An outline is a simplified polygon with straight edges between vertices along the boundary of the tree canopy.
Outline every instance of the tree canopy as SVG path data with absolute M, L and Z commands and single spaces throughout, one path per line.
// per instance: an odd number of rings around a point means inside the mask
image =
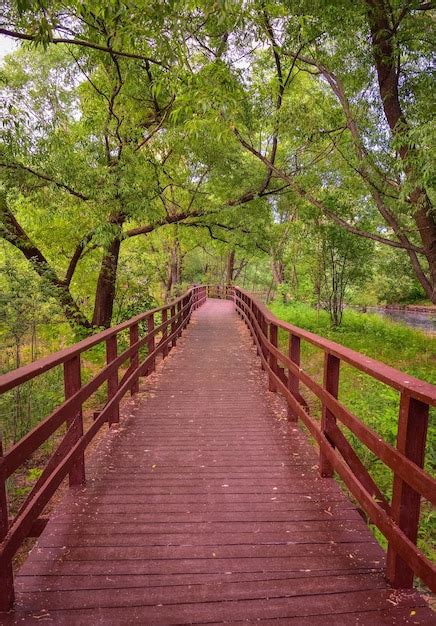
M 407 297 L 413 291 L 436 303 L 436 229 L 432 172 L 433 107 L 432 94 L 433 3 L 419 0 L 331 0 L 276 0 L 168 2 L 18 0 L 4 3 L 0 19 L 0 34 L 22 43 L 0 67 L 2 132 L 0 144 L 0 234 L 4 241 L 0 253 L 7 268 L 12 258 L 30 268 L 71 324 L 84 329 L 108 326 L 155 299 L 166 298 L 192 281 L 242 281 L 256 289 L 277 289 L 321 303 L 336 301 L 340 310 L 346 291 L 373 280 L 372 288 L 382 300 L 393 271 L 404 290 L 394 297 Z

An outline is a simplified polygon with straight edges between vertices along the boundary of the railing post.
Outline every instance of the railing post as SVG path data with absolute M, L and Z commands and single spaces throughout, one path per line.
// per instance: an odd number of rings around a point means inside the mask
M 81 359 L 80 354 L 73 357 L 64 363 L 64 395 L 66 400 L 79 391 L 81 387 Z M 72 486 L 80 485 L 85 483 L 85 468 L 84 453 L 81 453 L 79 457 L 72 467 L 69 473 L 69 485 Z M 75 444 L 83 435 L 83 413 L 81 407 L 76 415 L 69 415 L 66 421 L 68 429 L 74 422 L 73 429 L 74 427 L 73 441 Z
M 116 334 L 106 339 L 106 360 L 108 365 L 115 359 L 117 358 L 118 349 L 117 344 L 117 336 Z M 115 396 L 118 390 L 118 368 L 113 373 L 109 375 L 107 382 L 108 402 Z M 109 413 L 108 420 L 109 426 L 119 422 L 119 407 L 118 402 Z
M 1 567 L 0 572 L 0 611 L 9 611 L 13 606 L 15 600 L 13 572 L 11 560 Z M 0 544 L 7 534 L 9 525 L 6 483 L 5 477 L 0 472 Z M 0 468 L 3 457 L 3 448 L 1 434 L 0 435 Z
M 278 329 L 276 325 L 270 322 L 269 327 L 269 339 L 272 344 L 276 347 L 278 346 Z M 269 365 L 273 373 L 277 375 L 278 371 L 277 370 L 277 357 L 270 352 L 269 355 Z M 277 392 L 277 388 L 272 376 L 271 374 L 269 377 L 269 390 L 273 392 Z
M 167 319 L 167 309 L 163 309 L 162 312 L 162 322 L 163 326 L 162 333 L 162 340 L 164 341 L 166 340 L 168 336 Z M 169 351 L 169 349 L 168 345 L 167 345 L 163 347 L 162 353 L 162 357 L 164 358 L 168 355 Z
M 268 326 L 263 313 L 259 310 L 259 324 L 262 331 L 262 335 L 266 338 L 268 338 Z M 262 340 L 262 336 L 258 339 L 260 339 L 260 343 L 263 355 L 266 360 L 268 360 L 268 351 Z M 264 366 L 263 369 L 265 369 Z
M 300 337 L 293 334 L 289 334 L 289 339 L 288 354 L 291 361 L 298 367 L 300 367 Z M 288 389 L 296 399 L 299 394 L 299 379 L 288 369 Z M 288 420 L 292 422 L 297 422 L 298 418 L 297 414 L 292 409 L 290 405 L 288 405 Z
M 324 389 L 337 399 L 339 388 L 340 359 L 327 352 L 326 351 L 324 362 Z M 330 410 L 323 404 L 321 423 L 321 429 L 324 435 L 329 439 L 329 431 L 336 422 L 336 419 Z M 324 477 L 333 477 L 333 468 L 320 448 L 320 474 Z
M 182 333 L 182 325 L 184 317 L 184 310 L 183 312 L 184 304 L 184 298 L 182 298 L 178 305 L 179 309 L 178 322 L 179 326 L 180 326 L 178 334 L 178 337 L 181 337 Z
M 130 347 L 139 341 L 139 327 L 137 322 L 130 327 Z M 131 355 L 130 363 L 132 370 L 136 370 L 139 366 L 139 357 L 138 350 L 137 348 L 132 356 Z M 132 396 L 133 395 L 139 392 L 139 376 L 132 385 L 130 391 Z
M 155 337 L 153 333 L 154 329 L 154 314 L 150 314 L 147 319 L 147 333 L 148 335 L 147 340 L 148 356 L 155 350 Z M 147 369 L 147 374 L 149 374 L 155 370 L 156 364 L 154 357 L 150 362 Z
M 171 323 L 171 334 L 175 333 L 177 325 L 177 319 L 173 319 Z M 176 306 L 174 305 L 172 306 L 171 307 L 171 318 L 174 318 L 176 314 Z M 171 342 L 173 348 L 176 344 L 177 338 L 178 337 L 174 336 Z
M 397 439 L 397 449 L 411 461 L 422 468 L 424 463 L 425 449 L 429 412 L 429 405 L 410 397 L 407 393 L 403 392 L 401 395 Z M 391 513 L 395 522 L 408 538 L 416 545 L 419 525 L 421 495 L 394 473 Z M 413 571 L 393 549 L 389 544 L 387 555 L 387 566 L 386 573 L 389 583 L 396 588 L 412 588 L 414 576 Z

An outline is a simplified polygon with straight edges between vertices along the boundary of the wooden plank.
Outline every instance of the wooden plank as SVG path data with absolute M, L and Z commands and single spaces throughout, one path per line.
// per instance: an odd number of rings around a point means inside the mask
M 22 592 L 19 603 L 23 608 L 27 606 L 34 611 L 39 611 L 49 605 L 52 610 L 67 610 L 105 607 L 134 606 L 179 605 L 187 603 L 226 602 L 233 601 L 281 598 L 292 598 L 303 595 L 309 598 L 313 595 L 358 592 L 382 589 L 386 586 L 380 577 L 359 574 L 349 576 L 315 577 L 300 579 L 262 580 L 251 582 L 245 581 L 241 583 L 221 581 L 210 585 L 203 584 L 174 586 L 169 595 L 167 586 L 148 588 L 146 599 L 144 597 L 144 589 L 138 586 L 121 587 L 108 589 L 100 588 L 98 594 L 90 593 L 93 589 L 76 590 L 35 592 Z
M 392 606 L 392 592 L 386 590 L 366 589 L 361 591 L 345 592 L 334 594 L 304 595 L 289 597 L 236 600 L 225 602 L 210 602 L 171 604 L 156 606 L 143 605 L 138 606 L 104 607 L 74 610 L 68 612 L 52 610 L 49 615 L 56 625 L 72 624 L 89 626 L 90 622 L 94 624 L 123 623 L 137 623 L 163 625 L 237 621 L 241 620 L 255 622 L 261 619 L 323 616 L 324 624 L 327 616 L 356 613 L 356 607 L 363 606 L 366 610 L 371 609 L 374 615 L 376 611 L 389 611 Z M 414 610 L 417 601 L 412 597 L 401 600 L 401 608 Z M 41 623 L 36 618 L 32 623 Z

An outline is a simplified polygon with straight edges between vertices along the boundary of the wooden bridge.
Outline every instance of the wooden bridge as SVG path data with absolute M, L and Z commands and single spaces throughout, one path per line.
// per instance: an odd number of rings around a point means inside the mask
M 278 320 L 262 305 L 238 287 L 218 292 L 211 288 L 196 287 L 177 300 L 96 335 L 54 355 L 0 377 L 0 392 L 5 392 L 59 365 L 64 368 L 65 402 L 0 458 L 0 624 L 165 624 L 247 623 L 302 624 L 436 624 L 422 597 L 411 589 L 414 575 L 435 590 L 435 568 L 416 546 L 421 496 L 435 503 L 435 481 L 422 469 L 429 407 L 436 404 L 436 388 L 327 340 Z M 340 362 L 353 366 L 400 392 L 397 448 L 390 446 L 338 401 Z M 6 480 L 50 437 L 66 424 L 67 432 L 15 518 L 8 517 Z M 388 503 L 344 436 L 340 424 L 353 433 L 393 472 L 393 497 Z M 325 353 L 324 384 L 319 386 L 300 366 L 300 341 L 308 341 Z M 104 341 L 108 364 L 91 381 L 81 384 L 81 353 Z M 82 403 L 107 382 L 108 401 L 84 433 Z M 15 578 L 12 573 L 13 556 L 28 536 L 40 536 Z M 324 407 L 321 423 L 309 414 L 302 385 L 318 395 Z M 373 538 L 355 502 L 389 540 L 387 557 Z M 43 510 L 68 475 L 70 488 L 48 520 Z M 111 427 L 90 453 L 87 447 L 104 424 Z M 355 499 L 348 499 L 332 476 L 335 470 Z M 299 418 L 319 445 L 316 450 L 297 425 Z M 129 334 L 130 346 L 118 355 L 121 334 Z M 289 351 L 281 351 L 278 340 L 284 333 L 289 339 Z

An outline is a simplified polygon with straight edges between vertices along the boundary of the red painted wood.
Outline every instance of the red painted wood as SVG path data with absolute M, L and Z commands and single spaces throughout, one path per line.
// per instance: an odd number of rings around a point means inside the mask
M 288 351 L 289 357 L 296 367 L 300 368 L 300 337 L 293 334 L 289 334 L 288 347 Z M 299 379 L 288 369 L 288 390 L 297 398 L 299 395 Z M 292 407 L 288 404 L 288 418 L 290 422 L 298 422 L 298 417 L 292 409 Z
M 17 605 L 9 623 L 31 623 L 47 613 L 54 624 L 150 623 L 154 624 L 256 621 L 273 619 L 277 622 L 310 623 L 352 616 L 350 623 L 387 623 L 392 616 L 400 620 L 413 609 L 416 623 L 426 624 L 430 616 L 417 593 L 397 601 L 383 579 L 384 556 L 358 514 L 332 479 L 321 479 L 316 471 L 316 454 L 296 426 L 274 417 L 266 401 L 266 380 L 260 376 L 257 360 L 250 349 L 247 334 L 232 309 L 231 301 L 215 300 L 195 312 L 195 324 L 189 327 L 182 345 L 166 359 L 157 378 L 147 386 L 120 431 L 110 430 L 87 469 L 91 476 L 86 488 L 68 496 L 50 521 L 17 578 Z
M 429 406 L 414 399 L 407 394 L 402 394 L 401 399 L 398 425 L 397 446 L 398 450 L 419 467 L 423 467 L 429 414 Z M 418 534 L 421 498 L 420 494 L 411 487 L 396 474 L 393 483 L 392 511 L 394 520 L 405 534 L 412 542 L 416 544 Z M 393 586 L 399 588 L 409 588 L 413 586 L 414 575 L 413 571 L 395 551 L 393 547 L 389 545 L 387 563 L 387 577 Z
M 138 342 L 139 338 L 139 327 L 138 323 L 134 323 L 130 328 L 129 333 L 129 338 L 131 347 Z M 139 368 L 139 357 L 138 350 L 135 350 L 134 354 L 131 357 L 130 362 L 130 366 L 133 370 Z M 131 391 L 131 396 L 135 395 L 139 390 L 139 380 L 137 380 L 132 384 Z
M 162 312 L 162 322 L 163 326 L 162 335 L 162 339 L 163 341 L 168 338 L 167 319 L 168 315 L 167 314 L 167 309 L 163 309 Z M 163 359 L 164 358 L 168 355 L 169 351 L 168 345 L 163 348 L 162 355 Z
M 13 605 L 15 598 L 13 573 L 11 560 L 2 568 L 0 568 L 0 611 L 8 611 Z M 0 542 L 4 539 L 7 533 L 9 525 L 8 507 L 6 485 L 6 481 L 5 476 L 0 473 Z M 0 434 L 0 462 L 3 457 L 3 446 Z
M 174 305 L 172 306 L 171 307 L 171 317 L 174 321 L 171 324 L 171 332 L 172 336 L 175 333 L 177 322 L 175 318 L 176 314 L 176 306 Z M 173 337 L 171 344 L 173 348 L 176 344 L 176 336 Z
M 106 360 L 108 365 L 118 357 L 117 337 L 116 335 L 106 339 Z M 107 399 L 109 403 L 116 394 L 118 390 L 118 368 L 108 377 L 107 388 Z M 119 407 L 118 404 L 113 407 L 109 413 L 108 418 L 109 425 L 119 422 Z
M 302 382 L 330 409 L 337 419 L 347 426 L 374 454 L 405 481 L 429 501 L 436 505 L 436 496 L 435 481 L 431 477 L 415 464 L 411 462 L 395 448 L 381 439 L 379 435 L 351 413 L 332 396 L 326 392 L 324 388 L 316 382 L 302 370 L 297 370 L 288 358 L 277 351 L 276 356 L 299 377 Z M 299 402 L 308 412 L 308 408 L 300 398 Z M 269 350 L 275 349 L 270 343 Z
M 274 324 L 269 324 L 269 338 L 271 343 L 277 348 L 278 342 L 277 326 Z M 269 355 L 269 365 L 272 371 L 277 374 L 277 358 L 271 352 Z M 276 391 L 276 387 L 273 380 L 270 376 L 269 385 L 269 391 Z
M 81 389 L 81 359 L 80 355 L 76 355 L 64 363 L 64 387 L 65 399 L 67 400 Z M 70 441 L 71 445 L 78 441 L 83 434 L 83 417 L 82 408 L 80 407 L 76 414 L 73 412 L 66 417 L 67 427 L 72 429 Z M 85 482 L 85 462 L 83 453 L 69 472 L 69 487 L 84 484 Z
M 342 456 L 364 487 L 389 515 L 391 512 L 391 508 L 389 503 L 384 495 L 376 484 L 371 476 L 340 429 L 334 424 L 329 426 L 329 439 L 332 443 L 340 452 Z
M 333 398 L 338 398 L 339 384 L 340 361 L 336 356 L 326 353 L 324 363 L 324 388 Z M 327 406 L 323 405 L 321 423 L 321 429 L 333 446 L 333 442 L 329 438 L 329 434 L 333 429 L 336 424 L 336 418 L 333 412 Z M 333 468 L 321 449 L 320 454 L 320 472 L 322 477 L 331 477 L 333 474 Z
M 436 570 L 430 561 L 417 549 L 412 540 L 395 525 L 390 515 L 390 509 L 383 497 L 377 500 L 377 488 L 352 451 L 332 420 L 324 420 L 324 427 L 330 425 L 329 434 L 319 427 L 318 423 L 310 416 L 308 406 L 292 395 L 280 376 L 276 376 L 262 353 L 261 360 L 269 373 L 269 377 L 273 376 L 278 389 L 301 419 L 320 446 L 320 451 L 326 462 L 328 471 L 335 469 L 351 492 L 361 505 L 371 519 L 388 540 L 392 550 L 396 550 L 409 567 L 431 588 L 436 588 Z M 323 401 L 324 417 L 329 410 L 333 418 L 338 417 L 372 450 L 410 487 L 423 494 L 433 503 L 436 496 L 436 485 L 434 480 L 403 454 L 390 446 L 363 424 L 336 400 L 339 371 L 339 358 L 332 354 L 338 361 L 329 369 L 326 356 L 325 382 L 334 393 L 330 393 L 298 368 L 270 342 L 254 317 L 250 315 L 250 308 L 245 306 L 243 296 L 247 296 L 237 288 L 236 306 L 243 314 L 243 318 L 251 330 L 258 348 L 262 347 L 277 358 Z M 339 435 L 340 450 L 344 455 L 344 460 L 336 454 L 332 445 L 332 435 Z M 412 393 L 416 394 L 416 387 Z
M 147 342 L 148 352 L 150 354 L 154 351 L 155 347 L 155 337 L 153 333 L 154 329 L 154 315 L 150 315 L 147 319 L 147 332 L 148 338 Z M 156 360 L 152 359 L 148 367 L 147 374 L 155 370 L 155 361 Z
M 257 300 L 256 305 L 267 322 L 273 322 L 279 327 L 297 336 L 348 363 L 360 370 L 401 392 L 407 392 L 413 397 L 432 406 L 436 406 L 436 386 L 416 378 L 369 357 L 327 339 L 278 319 L 268 309 L 264 304 Z M 236 287 L 235 289 L 239 299 L 245 294 L 251 299 L 250 293 Z
M 117 334 L 123 330 L 127 329 L 134 324 L 147 319 L 149 315 L 160 312 L 163 307 L 160 307 L 140 314 L 118 325 L 96 334 L 81 341 L 66 349 L 62 350 L 5 374 L 0 375 L 0 393 L 3 393 L 45 372 L 79 354 L 104 341 L 108 338 Z M 172 302 L 177 305 L 185 296 L 181 296 Z

